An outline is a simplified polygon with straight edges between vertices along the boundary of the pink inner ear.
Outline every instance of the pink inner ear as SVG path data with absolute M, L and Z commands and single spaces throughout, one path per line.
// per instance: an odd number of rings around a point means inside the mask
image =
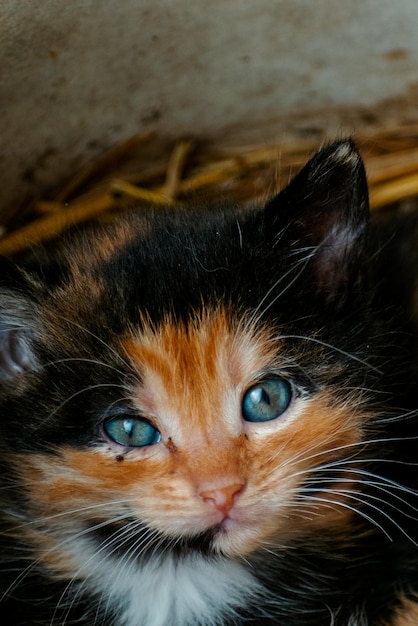
M 329 287 L 333 289 L 343 285 L 348 279 L 348 274 L 350 270 L 349 264 L 349 260 L 360 234 L 348 225 L 336 224 L 330 230 L 328 234 L 319 245 L 316 251 L 314 262 L 318 283 L 321 287 Z
M 17 377 L 34 368 L 36 363 L 23 332 L 17 329 L 3 330 L 0 336 L 0 380 L 10 381 Z

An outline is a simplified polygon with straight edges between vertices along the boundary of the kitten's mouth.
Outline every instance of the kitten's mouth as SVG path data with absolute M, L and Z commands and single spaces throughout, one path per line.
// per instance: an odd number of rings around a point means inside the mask
M 214 552 L 214 542 L 217 537 L 225 532 L 221 524 L 218 524 L 202 532 L 195 536 L 185 540 L 188 549 L 199 552 L 206 555 Z
M 228 517 L 225 517 L 222 521 L 213 525 L 206 530 L 201 532 L 194 536 L 183 540 L 189 549 L 206 555 L 223 552 L 222 547 L 223 541 L 226 540 L 232 528 L 236 526 L 235 522 Z
M 180 540 L 176 541 L 161 534 L 157 534 L 147 543 L 146 547 L 143 546 L 141 552 L 138 556 L 143 558 L 150 554 L 154 555 L 159 553 L 164 554 L 169 553 L 180 557 L 195 552 L 205 555 L 209 555 L 220 552 L 214 548 L 215 540 L 227 532 L 222 523 L 214 525 L 206 530 L 189 537 L 183 536 Z M 105 526 L 99 523 L 94 523 L 95 531 L 89 534 L 94 537 L 96 544 L 97 544 L 102 551 L 106 545 L 113 555 L 118 554 L 123 555 L 129 547 L 129 543 L 125 536 L 124 523 L 109 524 Z M 141 538 L 149 535 L 149 528 L 145 525 L 137 528 L 137 533 L 133 534 L 131 540 L 133 549 L 137 545 L 142 545 Z M 124 538 L 120 543 L 117 539 L 120 534 Z
M 249 554 L 258 548 L 264 534 L 262 528 L 258 524 L 254 524 L 239 522 L 227 516 L 220 522 L 213 525 L 206 530 L 187 540 L 187 544 L 190 549 L 206 555 L 223 555 L 227 557 L 232 558 Z

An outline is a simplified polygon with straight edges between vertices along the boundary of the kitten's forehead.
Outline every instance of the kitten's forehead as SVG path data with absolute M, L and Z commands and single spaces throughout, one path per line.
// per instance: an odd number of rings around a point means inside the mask
M 142 382 L 136 389 L 136 396 L 143 408 L 152 413 L 158 410 L 160 414 L 165 411 L 186 412 L 191 423 L 198 421 L 210 428 L 211 417 L 224 411 L 229 395 L 239 393 L 244 387 L 275 366 L 280 352 L 280 340 L 274 337 L 274 331 L 263 325 L 256 327 L 250 320 L 234 318 L 225 308 L 220 307 L 215 310 L 200 313 L 186 323 L 181 323 L 168 319 L 154 327 L 148 324 L 123 342 L 124 351 L 137 371 Z
M 132 317 L 136 323 L 136 311 L 146 312 L 154 321 L 163 319 L 168 312 L 183 316 L 185 310 L 186 315 L 204 299 L 216 301 L 231 292 L 231 281 L 237 283 L 237 268 L 245 256 L 239 245 L 245 225 L 244 215 L 240 224 L 232 211 L 213 212 L 210 218 L 203 220 L 192 212 L 186 216 L 175 210 L 158 215 L 150 215 L 143 219 L 135 215 L 107 228 L 91 234 L 66 250 L 67 271 L 64 284 L 54 295 L 56 300 L 65 300 L 64 307 L 70 305 L 76 300 L 91 308 L 99 301 L 106 310 L 108 298 L 112 309 L 119 308 L 125 322 Z

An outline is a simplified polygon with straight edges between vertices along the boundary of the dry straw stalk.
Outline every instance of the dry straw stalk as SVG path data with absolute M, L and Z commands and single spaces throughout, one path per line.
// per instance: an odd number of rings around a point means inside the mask
M 175 202 L 185 207 L 205 201 L 205 206 L 220 199 L 244 203 L 253 202 L 254 198 L 262 200 L 276 192 L 318 147 L 318 142 L 292 141 L 278 145 L 222 146 L 189 138 L 172 143 L 164 142 L 152 133 L 129 138 L 77 172 L 72 178 L 47 198 L 34 198 L 26 210 L 24 222 L 18 214 L 8 223 L 3 224 L 4 235 L 0 240 L 0 255 L 11 256 L 24 252 L 33 246 L 56 238 L 70 228 L 93 220 L 110 219 L 134 204 L 141 211 Z M 365 161 L 370 187 L 370 201 L 372 210 L 395 205 L 404 200 L 418 197 L 418 125 L 411 125 L 378 130 L 356 138 Z

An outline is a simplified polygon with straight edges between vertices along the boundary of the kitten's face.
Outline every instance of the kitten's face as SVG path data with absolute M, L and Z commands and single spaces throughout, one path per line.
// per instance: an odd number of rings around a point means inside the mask
M 350 494 L 356 482 L 349 460 L 359 453 L 371 421 L 360 387 L 369 370 L 363 362 L 364 346 L 358 345 L 358 356 L 347 354 L 351 331 L 362 337 L 363 329 L 356 329 L 347 302 L 356 282 L 357 248 L 364 227 L 357 213 L 365 198 L 356 196 L 362 183 L 358 156 L 344 143 L 312 163 L 299 182 L 301 189 L 285 191 L 277 208 L 271 204 L 264 212 L 215 216 L 202 226 L 199 219 L 185 235 L 186 221 L 169 219 L 163 228 L 148 226 L 143 235 L 141 222 L 118 228 L 69 253 L 65 276 L 47 293 L 42 281 L 33 285 L 36 319 L 19 335 L 19 323 L 9 336 L 2 367 L 5 384 L 4 405 L 12 417 L 4 435 L 15 447 L 10 461 L 26 493 L 28 514 L 33 523 L 20 528 L 21 536 L 38 549 L 38 557 L 59 573 L 74 575 L 88 545 L 114 556 L 124 550 L 140 558 L 146 551 L 195 550 L 244 557 L 260 549 L 283 545 L 317 531 L 338 532 L 353 522 Z M 12 317 L 28 320 L 30 305 L 19 300 Z M 327 212 L 323 233 L 317 218 L 320 203 Z M 301 199 L 313 206 L 311 221 Z M 330 180 L 336 187 L 335 200 L 329 197 Z M 7 391 L 10 380 L 18 384 L 17 391 Z M 348 184 L 347 199 L 340 189 Z M 318 184 L 318 198 L 311 189 Z
M 231 322 L 224 310 L 220 309 L 203 320 L 197 320 L 187 329 L 168 321 L 154 329 L 144 328 L 121 341 L 121 352 L 137 374 L 120 391 L 120 399 L 110 402 L 97 424 L 97 442 L 91 447 L 81 449 L 73 445 L 58 445 L 57 455 L 36 454 L 24 459 L 23 472 L 37 516 L 53 516 L 48 522 L 51 531 L 83 526 L 93 519 L 97 525 L 115 520 L 137 520 L 176 543 L 181 539 L 186 542 L 200 536 L 203 550 L 209 548 L 231 556 L 245 555 L 262 546 L 276 545 L 318 527 L 327 528 L 349 524 L 350 508 L 346 507 L 344 493 L 350 486 L 349 475 L 343 472 L 339 481 L 333 480 L 333 492 L 323 495 L 328 469 L 333 463 L 352 454 L 362 437 L 364 416 L 357 402 L 352 407 L 325 389 L 307 388 L 297 371 L 297 366 L 281 353 L 281 338 L 265 329 L 258 330 L 242 322 Z M 324 473 L 317 473 L 318 466 L 324 467 Z

